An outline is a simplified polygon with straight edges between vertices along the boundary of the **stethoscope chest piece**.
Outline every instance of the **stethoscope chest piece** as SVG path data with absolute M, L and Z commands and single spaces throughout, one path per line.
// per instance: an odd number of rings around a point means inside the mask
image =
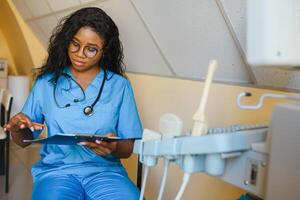
M 86 116 L 91 116 L 93 113 L 93 107 L 91 106 L 86 106 L 83 111 Z

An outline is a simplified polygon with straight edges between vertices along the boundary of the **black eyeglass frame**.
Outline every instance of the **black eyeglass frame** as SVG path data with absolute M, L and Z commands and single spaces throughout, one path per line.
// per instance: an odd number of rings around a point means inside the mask
M 95 47 L 89 46 L 84 46 L 83 49 L 83 53 L 85 57 L 90 58 L 94 58 L 99 52 L 103 51 L 103 48 L 99 49 Z M 71 53 L 76 53 L 81 49 L 82 45 L 80 43 L 73 40 L 71 40 L 69 44 L 68 49 Z M 86 49 L 88 48 L 92 48 L 95 49 L 96 53 L 92 56 L 89 56 L 86 52 L 86 51 L 90 51 Z M 72 45 L 73 47 L 77 47 L 75 48 L 77 49 L 72 51 L 70 46 Z M 79 46 L 75 46 L 74 44 L 75 43 Z

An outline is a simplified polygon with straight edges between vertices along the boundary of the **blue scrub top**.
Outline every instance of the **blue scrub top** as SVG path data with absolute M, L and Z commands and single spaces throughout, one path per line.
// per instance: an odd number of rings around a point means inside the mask
M 40 123 L 46 123 L 48 136 L 66 133 L 64 134 L 78 133 L 97 134 L 102 135 L 111 132 L 122 138 L 140 138 L 142 135 L 142 126 L 138 114 L 132 88 L 129 81 L 123 77 L 107 70 L 107 79 L 105 83 L 101 97 L 94 107 L 94 113 L 90 116 L 86 116 L 83 112 L 84 107 L 92 105 L 98 95 L 102 81 L 104 77 L 104 73 L 102 69 L 85 90 L 85 99 L 83 100 L 83 94 L 79 86 L 72 80 L 64 76 L 59 77 L 55 91 L 57 103 L 54 98 L 54 88 L 53 77 L 51 74 L 43 75 L 37 79 L 27 100 L 21 112 L 30 117 L 32 121 Z M 60 170 L 60 173 L 72 173 L 83 174 L 88 171 L 88 173 L 99 172 L 102 170 L 121 170 L 122 166 L 119 159 L 111 155 L 105 156 L 100 156 L 87 147 L 78 145 L 64 145 L 44 144 L 40 150 L 41 160 L 34 165 L 33 164 L 32 173 L 34 177 L 44 172 L 56 170 Z M 67 66 L 64 71 L 75 79 Z M 35 131 L 33 135 L 36 138 L 42 131 Z M 83 101 L 74 102 L 75 98 Z M 72 104 L 68 107 L 63 107 L 67 104 Z

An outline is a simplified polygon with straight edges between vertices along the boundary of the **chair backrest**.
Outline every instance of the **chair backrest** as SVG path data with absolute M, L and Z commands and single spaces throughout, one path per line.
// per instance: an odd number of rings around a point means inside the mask
M 5 89 L 1 89 L 0 92 L 1 110 L 1 118 L 0 122 L 2 127 L 10 118 L 11 109 L 13 100 L 13 96 L 12 95 L 9 91 Z
M 0 104 L 1 102 L 0 107 L 0 124 L 2 127 L 5 122 L 5 113 L 4 109 L 5 110 L 3 102 L 3 98 L 5 90 L 6 89 L 0 88 Z

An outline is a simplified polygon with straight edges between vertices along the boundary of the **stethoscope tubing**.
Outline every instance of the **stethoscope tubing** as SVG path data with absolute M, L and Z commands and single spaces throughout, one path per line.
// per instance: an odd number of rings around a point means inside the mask
M 103 90 L 106 81 L 107 73 L 105 69 L 104 72 L 104 76 L 101 84 L 100 89 L 96 98 L 92 104 L 87 106 L 83 109 L 84 114 L 88 116 L 92 115 L 94 110 L 94 107 L 99 100 L 100 100 Z M 54 82 L 53 95 L 55 103 L 56 104 L 58 108 L 66 108 L 70 106 L 72 105 L 69 103 L 63 106 L 61 106 L 58 102 L 56 97 L 55 92 L 57 88 L 57 83 L 59 76 L 58 76 L 55 80 Z M 64 73 L 63 72 L 60 76 L 64 76 L 73 81 L 79 86 L 84 96 L 81 100 L 77 100 L 77 102 L 80 101 L 84 101 L 86 97 L 85 93 L 83 89 L 78 82 L 74 79 L 68 74 Z M 75 103 L 75 100 L 74 101 Z

